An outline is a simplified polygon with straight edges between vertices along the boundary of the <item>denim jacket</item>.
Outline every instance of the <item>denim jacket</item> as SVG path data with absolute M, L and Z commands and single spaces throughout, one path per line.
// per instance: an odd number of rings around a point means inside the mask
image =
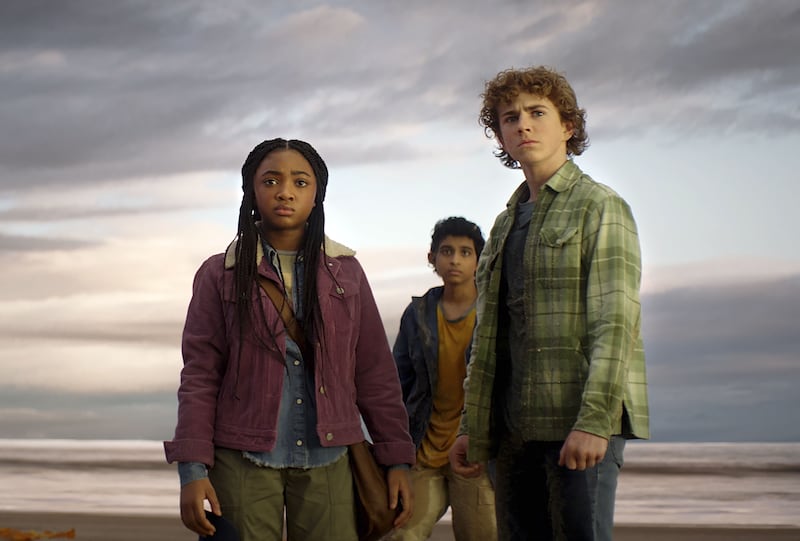
M 432 288 L 421 297 L 412 297 L 412 301 L 405 310 L 401 319 L 400 329 L 393 348 L 393 355 L 400 378 L 404 401 L 408 415 L 410 432 L 415 445 L 419 447 L 427 430 L 432 410 L 433 394 L 438 382 L 438 334 L 437 307 L 442 297 L 443 286 Z M 471 345 L 466 348 L 465 363 L 467 362 Z
M 196 274 L 184 330 L 182 348 L 184 361 L 179 392 L 178 421 L 173 441 L 164 442 L 168 462 L 201 462 L 212 467 L 215 446 L 255 452 L 271 451 L 276 443 L 278 415 L 284 377 L 285 340 L 246 338 L 239 341 L 234 290 L 235 243 L 224 254 L 218 254 L 205 261 Z M 352 250 L 327 239 L 317 275 L 320 307 L 324 323 L 323 339 L 311 345 L 315 350 L 314 390 L 318 419 L 316 431 L 323 446 L 344 446 L 364 439 L 361 416 L 372 438 L 377 461 L 383 465 L 414 464 L 415 454 L 403 408 L 401 390 L 382 322 L 366 277 Z M 278 338 L 286 333 L 283 323 L 266 293 L 258 288 L 254 301 L 261 304 L 269 331 Z M 258 246 L 259 275 L 282 287 L 282 283 Z

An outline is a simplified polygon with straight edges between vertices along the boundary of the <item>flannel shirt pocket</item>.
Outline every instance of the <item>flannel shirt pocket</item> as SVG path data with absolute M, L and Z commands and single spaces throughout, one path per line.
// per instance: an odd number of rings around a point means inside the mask
M 581 251 L 579 229 L 575 227 L 567 227 L 565 228 L 542 228 L 539 235 L 540 247 L 537 257 L 537 276 L 542 286 L 548 289 L 552 289 L 576 287 L 576 280 L 579 280 Z

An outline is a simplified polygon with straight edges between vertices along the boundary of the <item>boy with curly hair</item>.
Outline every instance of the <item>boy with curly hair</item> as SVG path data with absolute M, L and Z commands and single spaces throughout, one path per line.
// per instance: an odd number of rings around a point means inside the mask
M 465 408 L 459 436 L 449 455 L 454 472 L 474 476 L 489 458 L 496 458 L 496 507 L 499 538 L 505 540 L 612 540 L 616 485 L 626 438 L 649 438 L 649 419 L 643 347 L 641 338 L 639 293 L 641 266 L 637 228 L 628 204 L 610 188 L 594 181 L 570 159 L 583 153 L 588 143 L 584 114 L 567 79 L 555 70 L 543 66 L 503 71 L 486 84 L 480 118 L 487 137 L 494 137 L 499 145 L 496 155 L 506 167 L 521 170 L 525 178 L 496 220 L 477 268 L 478 318 L 466 384 Z

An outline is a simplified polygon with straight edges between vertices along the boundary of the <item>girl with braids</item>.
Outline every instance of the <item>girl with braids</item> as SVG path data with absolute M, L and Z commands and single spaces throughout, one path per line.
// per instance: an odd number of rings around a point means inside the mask
M 407 467 L 416 461 L 397 374 L 387 339 L 368 281 L 352 250 L 324 236 L 324 200 L 328 178 L 327 166 L 313 148 L 303 141 L 275 139 L 262 142 L 251 151 L 242 168 L 243 192 L 237 236 L 225 252 L 208 258 L 196 273 L 182 340 L 184 363 L 179 392 L 178 421 L 174 439 L 165 443 L 167 461 L 179 463 L 181 517 L 186 527 L 202 536 L 214 535 L 216 517 L 223 515 L 238 530 L 241 541 L 282 540 L 284 512 L 289 540 L 353 540 L 357 539 L 351 474 L 346 446 L 364 439 L 361 416 L 371 436 L 377 461 L 386 465 L 390 507 L 403 506 L 394 526 L 400 527 L 410 519 L 413 503 Z M 279 311 L 290 307 L 301 329 L 292 340 Z M 280 301 L 270 299 L 268 287 L 280 293 Z M 212 513 L 203 511 L 206 500 Z

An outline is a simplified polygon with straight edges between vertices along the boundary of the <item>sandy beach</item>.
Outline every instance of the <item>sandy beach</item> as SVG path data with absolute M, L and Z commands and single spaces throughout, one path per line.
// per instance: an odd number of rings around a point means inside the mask
M 22 530 L 51 531 L 63 531 L 75 528 L 76 534 L 75 539 L 82 541 L 196 541 L 197 537 L 183 527 L 178 517 L 119 516 L 115 515 L 4 512 L 0 510 L 0 528 L 14 528 Z M 615 541 L 746 541 L 800 541 L 800 528 L 764 528 L 728 527 L 619 525 L 616 530 Z M 430 540 L 435 541 L 450 541 L 454 540 L 449 523 L 439 523 Z

